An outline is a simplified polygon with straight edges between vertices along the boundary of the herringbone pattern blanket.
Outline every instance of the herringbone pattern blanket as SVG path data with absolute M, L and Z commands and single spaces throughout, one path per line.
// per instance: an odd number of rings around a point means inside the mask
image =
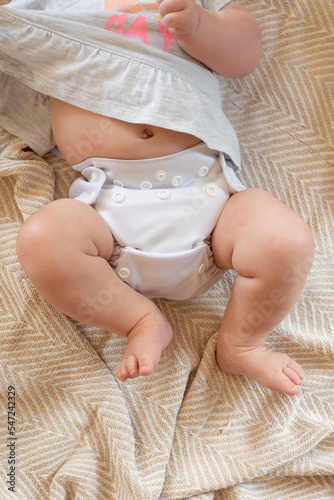
M 27 500 L 173 500 L 334 499 L 334 258 L 333 254 L 334 198 L 334 5 L 332 0 L 243 0 L 244 4 L 256 15 L 263 29 L 264 55 L 259 68 L 249 77 L 237 81 L 225 80 L 221 91 L 228 103 L 226 111 L 239 135 L 243 161 L 242 181 L 248 185 L 267 189 L 301 214 L 311 227 L 316 241 L 316 257 L 305 291 L 291 314 L 270 336 L 268 345 L 288 353 L 304 366 L 306 375 L 299 394 L 294 397 L 271 393 L 248 378 L 222 374 L 215 364 L 215 336 L 224 312 L 233 278 L 232 272 L 204 296 L 186 302 L 156 301 L 174 326 L 174 339 L 164 353 L 157 371 L 147 379 L 140 378 L 123 384 L 115 379 L 115 369 L 127 342 L 110 333 L 75 322 L 45 303 L 27 279 L 16 258 L 15 241 L 20 224 L 33 212 L 56 197 L 65 197 L 74 175 L 70 167 L 57 157 L 49 155 L 42 158 L 25 149 L 25 143 L 4 131 L 0 131 L 0 265 L 0 336 L 0 392 L 1 396 L 0 437 L 0 498 Z M 15 494 L 10 488 L 14 480 Z

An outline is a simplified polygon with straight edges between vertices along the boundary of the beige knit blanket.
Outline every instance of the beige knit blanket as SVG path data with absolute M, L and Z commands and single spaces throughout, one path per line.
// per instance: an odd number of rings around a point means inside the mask
M 267 189 L 302 215 L 312 229 L 316 244 L 316 257 L 305 291 L 291 314 L 270 335 L 268 345 L 286 352 L 303 365 L 306 373 L 299 395 L 292 397 L 270 392 L 247 378 L 221 373 L 215 362 L 216 335 L 229 295 L 233 274 L 229 273 L 211 290 L 200 298 L 182 302 L 162 300 L 155 301 L 174 326 L 174 340 L 164 352 L 158 369 L 152 376 L 122 383 L 115 379 L 115 370 L 127 341 L 102 330 L 80 324 L 58 312 L 40 297 L 23 272 L 16 258 L 15 245 L 16 234 L 23 220 L 54 198 L 65 197 L 74 175 L 70 167 L 57 157 L 49 155 L 42 158 L 24 149 L 26 144 L 4 131 L 0 131 L 0 261 L 1 311 L 0 384 L 1 404 L 0 429 L 0 498 L 27 500 L 173 500 L 334 499 L 334 258 L 333 254 L 334 198 L 334 0 L 243 0 L 243 4 L 255 14 L 263 29 L 264 51 L 262 62 L 253 75 L 240 80 L 223 82 L 222 93 L 228 103 L 226 111 L 237 131 L 241 144 L 243 163 L 242 182 Z

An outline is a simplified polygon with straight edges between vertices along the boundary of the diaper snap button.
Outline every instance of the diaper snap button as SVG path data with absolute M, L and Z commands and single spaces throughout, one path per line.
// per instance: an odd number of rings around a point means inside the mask
M 149 181 L 144 181 L 140 183 L 140 185 L 141 189 L 146 190 L 148 190 L 152 188 L 152 183 Z
M 208 174 L 209 170 L 210 169 L 206 166 L 201 167 L 198 171 L 198 175 L 201 177 L 205 177 Z
M 127 268 L 121 268 L 118 272 L 119 276 L 122 278 L 128 278 L 130 275 L 131 274 L 129 269 Z
M 206 269 L 206 265 L 203 263 L 202 263 L 199 268 L 198 271 L 199 274 L 202 274 Z
M 160 170 L 156 172 L 155 177 L 156 180 L 161 182 L 165 180 L 166 180 L 167 176 L 167 172 L 163 170 Z
M 217 192 L 216 186 L 208 184 L 205 188 L 205 192 L 209 197 L 213 197 L 216 196 Z
M 113 194 L 113 199 L 116 203 L 120 203 L 124 201 L 125 200 L 125 196 L 122 192 L 118 191 Z
M 159 190 L 157 194 L 157 195 L 161 200 L 165 200 L 169 198 L 170 196 L 170 194 L 168 190 Z
M 114 179 L 113 182 L 113 184 L 117 186 L 124 187 L 124 182 L 119 179 Z
M 183 178 L 182 177 L 178 175 L 173 178 L 171 182 L 174 187 L 176 187 L 182 184 L 183 180 Z

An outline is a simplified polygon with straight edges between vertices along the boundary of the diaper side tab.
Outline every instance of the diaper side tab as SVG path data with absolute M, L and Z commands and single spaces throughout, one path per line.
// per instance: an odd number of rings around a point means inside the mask
M 247 188 L 240 182 L 240 181 L 236 175 L 235 171 L 237 167 L 229 157 L 225 157 L 224 153 L 220 152 L 219 155 L 218 160 L 223 172 L 224 172 L 225 178 L 230 190 L 231 194 L 234 194 Z
M 90 205 L 94 205 L 96 202 L 101 192 L 103 186 L 106 180 L 106 175 L 102 169 L 91 166 L 85 168 L 81 171 L 82 177 L 78 178 L 74 181 L 70 187 L 69 193 L 69 197 L 81 201 Z

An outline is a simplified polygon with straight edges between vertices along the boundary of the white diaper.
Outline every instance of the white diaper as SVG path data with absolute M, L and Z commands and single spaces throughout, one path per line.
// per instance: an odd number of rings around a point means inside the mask
M 237 179 L 232 167 L 227 165 L 223 155 L 201 143 L 191 148 L 169 156 L 142 160 L 119 160 L 99 158 L 89 159 L 73 167 L 83 175 L 71 185 L 69 196 L 93 206 L 104 219 L 112 231 L 115 241 L 114 253 L 110 263 L 119 277 L 137 291 L 150 298 L 163 297 L 176 300 L 186 299 L 202 294 L 221 278 L 224 272 L 215 265 L 210 244 L 212 231 L 226 202 L 232 194 L 245 188 Z

